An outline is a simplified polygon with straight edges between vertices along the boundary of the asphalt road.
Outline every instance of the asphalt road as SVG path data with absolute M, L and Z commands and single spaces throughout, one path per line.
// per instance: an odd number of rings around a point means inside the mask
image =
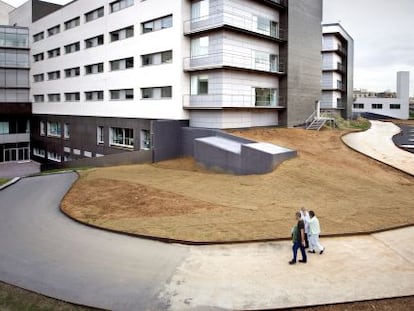
M 26 178 L 0 192 L 0 280 L 27 289 L 66 301 L 113 310 L 160 310 L 168 308 L 168 301 L 164 302 L 158 298 L 160 292 L 188 251 L 188 248 L 176 245 L 168 245 L 105 232 L 80 225 L 69 219 L 59 211 L 59 203 L 77 177 L 74 173 Z

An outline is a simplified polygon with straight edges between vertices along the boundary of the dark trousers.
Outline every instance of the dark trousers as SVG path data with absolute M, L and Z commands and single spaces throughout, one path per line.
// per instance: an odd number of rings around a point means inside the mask
M 302 244 L 301 242 L 297 241 L 295 242 L 294 242 L 292 247 L 293 255 L 293 261 L 296 262 L 297 260 L 297 252 L 300 247 L 302 258 L 302 260 L 306 262 L 307 260 L 306 251 L 305 253 L 305 248 Z

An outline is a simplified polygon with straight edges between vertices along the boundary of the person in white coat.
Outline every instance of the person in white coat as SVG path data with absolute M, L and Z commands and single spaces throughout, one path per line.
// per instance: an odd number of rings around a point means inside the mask
M 319 221 L 314 212 L 315 211 L 309 211 L 310 220 L 309 223 L 309 253 L 315 253 L 315 250 L 318 250 L 320 254 L 324 254 L 323 253 L 325 249 L 320 243 L 319 240 L 320 231 L 321 233 Z

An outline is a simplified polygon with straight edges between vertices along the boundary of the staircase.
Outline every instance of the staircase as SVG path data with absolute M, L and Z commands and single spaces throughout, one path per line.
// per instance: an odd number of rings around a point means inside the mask
M 315 130 L 319 131 L 326 123 L 329 120 L 326 118 L 316 118 L 308 125 L 307 125 L 306 129 L 309 130 Z

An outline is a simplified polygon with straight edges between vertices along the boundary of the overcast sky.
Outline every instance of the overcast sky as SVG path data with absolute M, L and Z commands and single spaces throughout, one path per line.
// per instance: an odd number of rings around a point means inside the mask
M 366 88 L 373 91 L 396 90 L 396 71 L 410 71 L 410 94 L 414 97 L 414 0 L 324 0 L 324 23 L 340 22 L 345 29 L 354 39 L 355 50 L 354 75 L 354 88 Z M 27 1 L 25 0 L 2 0 L 16 7 Z M 70 2 L 72 0 L 52 0 L 48 2 L 63 4 Z

